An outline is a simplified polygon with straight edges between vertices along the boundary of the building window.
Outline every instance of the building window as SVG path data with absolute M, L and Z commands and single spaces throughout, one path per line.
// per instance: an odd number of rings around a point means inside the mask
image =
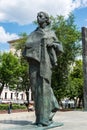
M 17 95 L 17 99 L 19 95 L 19 94 L 18 92 Z
M 21 100 L 23 100 L 23 94 L 21 94 Z
M 13 99 L 13 93 L 11 93 L 11 99 Z
M 5 99 L 7 99 L 7 92 L 5 92 Z

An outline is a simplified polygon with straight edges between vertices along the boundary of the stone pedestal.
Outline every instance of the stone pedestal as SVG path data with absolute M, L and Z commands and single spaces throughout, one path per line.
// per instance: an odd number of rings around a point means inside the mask
M 63 126 L 63 123 L 53 122 L 51 125 L 42 127 L 43 126 L 38 126 L 30 124 L 29 125 L 21 126 L 15 126 L 15 127 L 10 129 L 9 127 L 9 130 L 46 130 L 51 129 L 57 127 Z M 5 130 L 7 130 L 6 127 Z

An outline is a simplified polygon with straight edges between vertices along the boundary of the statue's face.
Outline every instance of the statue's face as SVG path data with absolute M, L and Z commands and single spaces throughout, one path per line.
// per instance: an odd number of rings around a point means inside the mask
M 38 24 L 41 25 L 45 23 L 46 22 L 46 18 L 44 14 L 45 13 L 40 12 L 42 13 L 38 13 L 37 20 Z

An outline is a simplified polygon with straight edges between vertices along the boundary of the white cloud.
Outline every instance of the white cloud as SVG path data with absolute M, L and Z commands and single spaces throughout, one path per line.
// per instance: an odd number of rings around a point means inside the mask
M 71 9 L 82 8 L 87 7 L 87 0 L 74 0 L 72 7 L 74 7 Z
M 33 0 L 0 0 L 0 20 L 1 22 L 5 21 L 12 22 L 16 22 L 20 24 L 28 24 L 35 20 L 37 13 L 37 12 L 41 11 L 45 11 L 49 13 L 49 14 L 54 16 L 58 15 L 62 15 L 66 16 L 72 11 L 77 8 L 78 8 L 82 7 L 87 6 L 87 0 L 64 0 L 66 1 L 62 0 L 37 0 L 39 1 Z
M 18 35 L 14 34 L 10 34 L 10 33 L 5 31 L 5 30 L 1 25 L 0 27 L 0 44 L 3 43 L 5 43 L 10 40 L 17 39 L 18 37 Z

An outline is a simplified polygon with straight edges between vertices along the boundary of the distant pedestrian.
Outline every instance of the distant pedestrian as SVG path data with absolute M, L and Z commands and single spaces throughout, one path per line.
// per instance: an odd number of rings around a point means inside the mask
M 10 114 L 12 110 L 12 102 L 10 102 L 8 106 L 8 114 Z

